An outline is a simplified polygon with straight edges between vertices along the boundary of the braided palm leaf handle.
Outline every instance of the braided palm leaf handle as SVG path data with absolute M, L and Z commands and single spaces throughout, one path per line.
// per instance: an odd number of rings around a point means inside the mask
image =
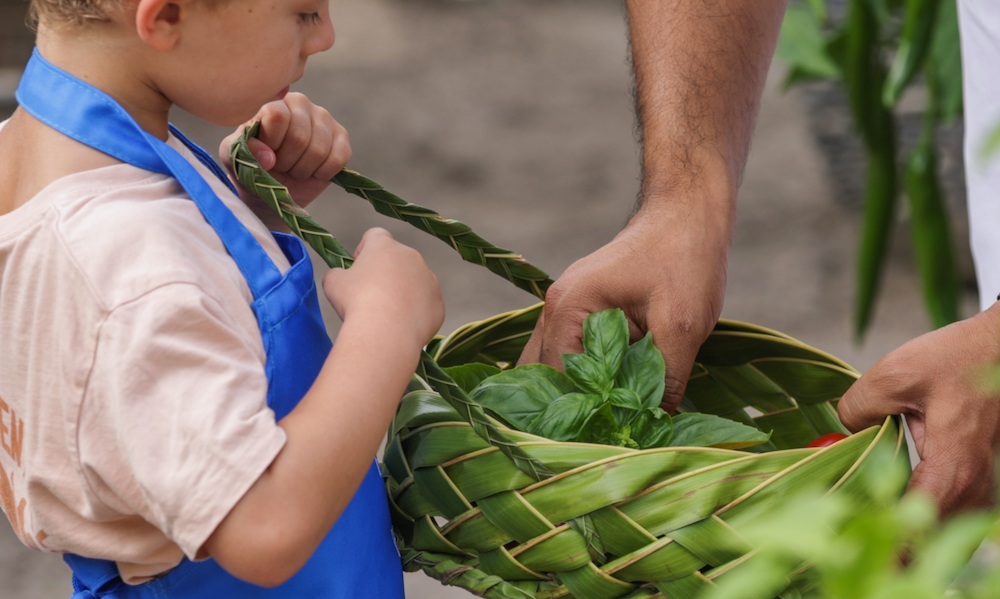
M 466 261 L 483 266 L 512 282 L 516 286 L 544 300 L 546 291 L 553 282 L 546 273 L 526 261 L 521 255 L 495 246 L 478 235 L 467 225 L 459 221 L 445 218 L 431 210 L 408 202 L 386 190 L 379 184 L 353 171 L 345 169 L 335 176 L 331 181 L 347 191 L 368 201 L 380 213 L 408 223 L 440 239 L 455 249 Z
M 314 221 L 307 212 L 295 203 L 286 188 L 279 183 L 261 168 L 247 146 L 249 138 L 256 136 L 259 129 L 259 122 L 247 128 L 232 146 L 230 154 L 233 171 L 243 186 L 262 199 L 279 214 L 291 230 L 312 246 L 315 251 L 332 267 L 349 268 L 353 263 L 353 257 L 333 236 Z M 451 405 L 473 428 L 478 435 L 509 458 L 517 468 L 535 480 L 542 480 L 553 475 L 551 470 L 501 433 L 483 411 L 482 407 L 470 398 L 437 364 L 427 352 L 423 350 L 417 376 Z

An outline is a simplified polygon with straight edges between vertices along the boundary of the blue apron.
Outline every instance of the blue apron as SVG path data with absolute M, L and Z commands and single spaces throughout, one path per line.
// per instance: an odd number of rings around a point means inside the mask
M 292 266 L 283 276 L 253 236 L 215 194 L 195 168 L 167 144 L 142 130 L 126 111 L 109 96 L 45 61 L 36 50 L 27 66 L 17 92 L 18 103 L 34 117 L 66 135 L 122 161 L 150 171 L 173 176 L 183 186 L 218 235 L 243 274 L 254 297 L 252 308 L 257 318 L 267 357 L 268 403 L 279 421 L 296 406 L 318 375 L 332 346 L 321 318 L 311 263 L 305 247 L 297 237 L 279 233 L 273 234 Z M 403 598 L 402 569 L 392 534 L 386 494 L 377 464 L 373 464 L 353 499 L 306 565 L 288 583 L 269 590 L 242 581 L 226 573 L 213 559 L 197 563 L 186 560 L 161 578 L 136 586 L 124 585 L 114 562 L 68 555 L 64 558 L 73 570 L 74 599 L 162 599 L 172 597 L 188 599 L 303 599 Z M 171 126 L 171 132 L 235 192 L 220 167 L 202 150 Z

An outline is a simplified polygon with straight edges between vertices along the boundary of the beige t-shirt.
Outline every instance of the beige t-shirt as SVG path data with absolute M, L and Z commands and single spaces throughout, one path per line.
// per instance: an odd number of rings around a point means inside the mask
M 175 567 L 185 555 L 191 559 L 225 516 L 275 458 L 287 439 L 266 404 L 265 355 L 248 285 L 211 227 L 174 179 L 123 164 L 75 174 L 52 183 L 22 207 L 0 218 L 0 504 L 20 539 L 31 548 L 117 561 L 123 580 L 134 585 Z M 267 228 L 175 138 L 169 143 L 195 165 L 227 205 L 252 232 L 283 273 L 290 267 Z

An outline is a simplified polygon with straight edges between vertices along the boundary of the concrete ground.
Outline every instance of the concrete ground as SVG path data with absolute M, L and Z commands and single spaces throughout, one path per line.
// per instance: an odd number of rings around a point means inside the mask
M 403 197 L 469 223 L 488 240 L 519 252 L 554 275 L 615 236 L 632 207 L 638 186 L 637 151 L 634 139 L 624 23 L 618 2 L 602 0 L 338 0 L 331 3 L 338 39 L 332 52 L 313 58 L 304 80 L 293 87 L 329 109 L 352 133 L 353 166 Z M 901 223 L 875 323 L 864 346 L 854 346 L 849 332 L 857 215 L 856 205 L 838 200 L 835 178 L 863 177 L 862 170 L 831 171 L 815 133 L 833 117 L 817 113 L 807 91 L 779 92 L 780 68 L 776 67 L 766 92 L 741 193 L 724 317 L 749 321 L 786 332 L 865 369 L 885 353 L 928 329 Z M 461 262 L 445 245 L 377 214 L 357 198 L 332 189 L 310 211 L 351 248 L 366 229 L 379 224 L 422 251 L 442 282 L 448 308 L 445 332 L 470 321 L 533 303 L 532 298 L 482 269 Z M 7 527 L 0 524 L 0 595 L 5 599 L 63 599 L 72 592 L 60 557 L 23 550 Z M 26 54 L 15 0 L 0 0 L 0 68 L 0 119 L 11 110 L 9 89 Z M 407 575 L 408 596 L 414 599 L 469 597 L 464 591 L 446 588 L 419 573 Z M 178 113 L 174 120 L 201 144 L 214 149 L 225 132 Z M 970 315 L 974 305 L 970 291 L 965 312 Z

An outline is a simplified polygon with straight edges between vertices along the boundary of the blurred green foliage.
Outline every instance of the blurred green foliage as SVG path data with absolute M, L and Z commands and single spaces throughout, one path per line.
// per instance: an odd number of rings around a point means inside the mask
M 960 515 L 939 525 L 934 504 L 923 495 L 909 495 L 897 502 L 894 496 L 901 476 L 908 474 L 895 468 L 889 455 L 872 457 L 883 462 L 880 477 L 870 477 L 869 486 L 875 490 L 875 497 L 865 501 L 846 493 L 807 497 L 767 519 L 760 520 L 742 533 L 758 549 L 751 558 L 756 563 L 754 568 L 744 568 L 721 580 L 697 599 L 769 599 L 779 592 L 782 599 L 993 599 L 1000 597 L 1000 529 L 997 512 Z
M 936 126 L 952 122 L 962 111 L 962 75 L 956 0 L 847 0 L 847 14 L 834 20 L 825 0 L 803 0 L 788 7 L 776 54 L 791 68 L 785 85 L 820 79 L 838 81 L 847 93 L 855 126 L 863 141 L 868 163 L 863 222 L 857 261 L 854 331 L 858 340 L 862 339 L 870 323 L 898 211 L 897 198 L 903 194 L 908 201 L 912 241 L 924 299 L 932 325 L 939 327 L 959 319 L 960 284 L 955 249 L 937 170 Z M 915 146 L 902 152 L 899 144 L 896 109 L 906 89 L 918 85 L 925 87 L 927 99 L 921 134 Z

